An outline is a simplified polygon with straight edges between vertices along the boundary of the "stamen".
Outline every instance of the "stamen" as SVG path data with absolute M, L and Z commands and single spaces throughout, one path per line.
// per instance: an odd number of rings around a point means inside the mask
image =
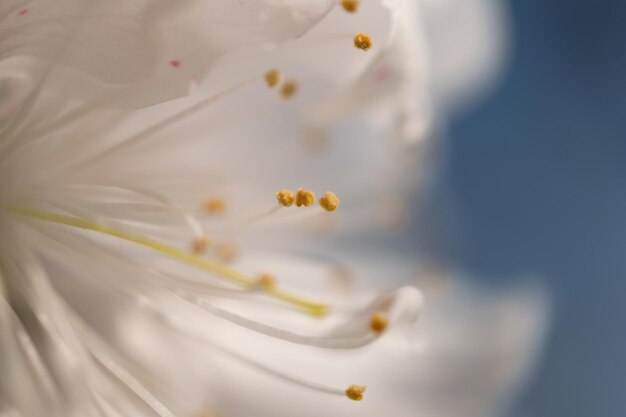
M 11 212 L 18 215 L 91 231 L 115 237 L 147 248 L 182 262 L 199 268 L 222 277 L 246 287 L 252 286 L 256 281 L 246 275 L 229 268 L 228 266 L 207 260 L 163 243 L 141 236 L 114 229 L 104 225 L 80 218 L 63 215 L 40 210 L 11 207 L 5 207 Z M 324 316 L 328 311 L 327 305 L 310 301 L 280 288 L 267 289 L 266 293 L 278 299 L 302 309 L 315 316 Z
M 370 36 L 364 33 L 357 33 L 354 37 L 354 46 L 359 49 L 366 51 L 370 49 L 373 46 L 372 41 Z
M 361 401 L 367 388 L 368 387 L 364 386 L 352 384 L 345 391 L 345 395 L 350 399 L 356 401 Z
M 319 203 L 321 207 L 322 207 L 327 211 L 332 212 L 336 210 L 339 206 L 340 202 L 339 199 L 334 193 L 330 192 L 326 192 L 319 200 Z
M 278 206 L 274 206 L 268 210 L 259 214 L 257 214 L 252 217 L 246 219 L 240 222 L 242 223 L 239 224 L 244 225 L 254 223 L 259 221 L 260 220 L 268 218 L 279 211 L 283 207 L 284 207 L 280 202 Z
M 173 413 L 151 393 L 136 377 L 130 373 L 119 363 L 114 358 L 106 349 L 106 347 L 97 335 L 82 322 L 74 312 L 66 308 L 65 310 L 72 323 L 79 330 L 80 335 L 86 346 L 90 354 L 106 369 L 131 391 L 160 417 L 176 417 Z
M 276 193 L 276 197 L 279 204 L 284 207 L 289 207 L 293 205 L 295 201 L 295 197 L 293 193 L 289 190 L 283 189 L 284 190 L 280 190 Z
M 221 243 L 217 245 L 216 250 L 216 254 L 218 258 L 224 262 L 228 263 L 232 263 L 237 258 L 238 252 L 238 247 L 233 243 L 227 242 L 225 243 Z
M 105 185 L 97 184 L 88 186 L 93 188 L 95 186 L 122 190 L 126 192 L 134 193 L 158 202 L 169 208 L 181 216 L 183 220 L 187 223 L 193 233 L 197 237 L 204 236 L 205 234 L 203 227 L 192 214 L 187 212 L 176 205 L 167 197 L 150 189 L 134 186 L 130 186 L 126 184 L 122 184 L 110 183 L 112 184 Z M 74 185 L 79 187 L 81 185 Z
M 377 333 L 381 333 L 387 329 L 388 323 L 388 319 L 386 314 L 382 312 L 378 311 L 372 314 L 370 318 L 370 328 L 373 332 Z
M 32 130 L 28 133 L 30 137 L 33 137 L 43 139 L 52 133 L 69 125 L 75 122 L 83 119 L 83 117 L 100 108 L 107 107 L 107 105 L 113 98 L 117 98 L 119 96 L 111 93 L 96 98 L 82 104 L 76 108 L 62 115 L 54 120 L 50 123 Z
M 203 205 L 204 210 L 209 213 L 212 214 L 218 214 L 223 213 L 226 209 L 226 204 L 224 200 L 217 198 L 213 198 L 206 200 Z
M 281 71 L 276 69 L 275 69 L 268 71 L 265 75 L 265 79 L 267 83 L 270 88 L 273 88 L 277 86 L 281 83 L 283 76 Z
M 360 4 L 360 0 L 342 0 L 341 4 L 345 11 L 349 12 L 350 13 L 356 13 Z
M 303 217 L 310 217 L 316 214 L 317 210 L 302 212 L 304 211 L 293 211 L 286 214 L 282 208 L 292 206 L 296 201 L 296 197 L 290 190 L 282 190 L 275 194 L 279 203 L 268 210 L 255 215 L 242 221 L 238 225 L 244 225 L 256 223 L 262 220 L 266 220 L 278 213 L 281 212 L 280 221 L 287 221 L 292 220 L 296 217 L 300 218 Z
M 209 239 L 205 236 L 199 236 L 193 241 L 192 248 L 194 254 L 198 255 L 203 254 L 207 250 L 211 243 Z
M 175 331 L 180 332 L 213 349 L 231 358 L 278 379 L 289 382 L 304 388 L 327 394 L 339 396 L 347 396 L 351 398 L 348 394 L 348 390 L 344 390 L 319 384 L 302 379 L 298 376 L 290 375 L 281 371 L 272 368 L 258 361 L 243 355 L 237 352 L 217 344 L 204 335 L 199 333 L 195 328 L 191 328 L 187 325 L 178 320 L 170 314 L 165 313 L 154 306 L 148 305 L 156 315 L 163 319 L 163 323 L 167 325 Z M 361 388 L 356 388 L 350 391 L 356 393 Z M 361 399 L 364 388 L 361 391 Z M 360 387 L 357 384 L 353 387 Z
M 275 288 L 277 283 L 275 278 L 272 274 L 266 273 L 264 273 L 259 276 L 257 283 L 257 287 L 258 286 L 264 289 Z
M 244 81 L 206 98 L 160 121 L 129 137 L 124 140 L 113 145 L 109 148 L 93 156 L 78 162 L 78 166 L 82 166 L 92 162 L 97 159 L 101 159 L 109 155 L 122 151 L 129 147 L 135 146 L 139 143 L 154 136 L 157 133 L 184 119 L 189 117 L 231 95 L 251 84 L 258 81 L 260 77 L 257 77 Z
M 257 321 L 236 313 L 217 307 L 206 300 L 186 291 L 176 290 L 172 292 L 184 300 L 215 316 L 252 331 L 274 338 L 296 344 L 310 346 L 327 349 L 352 349 L 362 347 L 368 345 L 377 339 L 377 335 L 367 332 L 363 334 L 346 336 L 316 336 L 304 335 L 263 323 Z M 266 292 L 272 292 L 275 288 L 268 288 Z
M 280 90 L 280 93 L 283 98 L 287 100 L 291 99 L 297 92 L 298 90 L 298 85 L 297 81 L 293 80 L 287 80 L 282 86 Z
M 303 206 L 308 207 L 314 204 L 315 200 L 315 195 L 313 192 L 300 188 L 297 190 L 295 203 L 297 207 L 299 207 Z

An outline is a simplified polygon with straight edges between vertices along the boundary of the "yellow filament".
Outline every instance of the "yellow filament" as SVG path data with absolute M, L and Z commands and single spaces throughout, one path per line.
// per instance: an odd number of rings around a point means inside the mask
M 257 284 L 257 280 L 219 263 L 204 259 L 196 255 L 146 237 L 121 231 L 93 222 L 83 219 L 39 210 L 23 208 L 9 208 L 11 212 L 23 216 L 96 232 L 128 241 L 160 253 L 184 263 L 194 266 L 222 277 L 243 286 L 249 287 Z M 315 316 L 324 316 L 328 311 L 328 305 L 311 301 L 277 287 L 266 288 L 265 293 L 269 294 L 277 299 L 297 307 Z

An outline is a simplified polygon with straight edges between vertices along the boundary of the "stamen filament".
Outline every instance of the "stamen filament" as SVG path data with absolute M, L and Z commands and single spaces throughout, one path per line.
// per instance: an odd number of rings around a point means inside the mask
M 134 243 L 165 255 L 179 261 L 218 275 L 240 285 L 248 287 L 254 286 L 257 280 L 217 262 L 211 261 L 149 238 L 117 230 L 104 225 L 80 218 L 63 215 L 40 210 L 14 207 L 9 207 L 9 211 L 22 216 L 46 221 L 100 233 Z M 323 316 L 328 312 L 329 306 L 324 304 L 311 301 L 278 287 L 265 289 L 264 293 L 284 302 L 291 304 L 315 316 Z
M 242 221 L 241 221 L 240 225 L 244 225 L 257 222 L 257 221 L 262 220 L 278 212 L 284 206 L 278 205 L 277 205 L 266 211 L 261 213 L 253 216 Z
M 146 304 L 162 321 L 166 325 L 174 331 L 180 332 L 213 349 L 233 359 L 274 377 L 297 385 L 315 391 L 338 396 L 346 397 L 346 391 L 343 389 L 327 386 L 305 380 L 296 376 L 291 375 L 272 368 L 260 362 L 225 347 L 219 345 L 205 336 L 201 334 L 196 330 L 191 328 L 173 316 L 155 308 L 150 302 Z
M 365 346 L 371 343 L 377 339 L 378 334 L 369 332 L 360 336 L 347 337 L 329 336 L 311 336 L 299 334 L 249 319 L 243 316 L 223 309 L 215 306 L 205 300 L 185 291 L 175 290 L 174 293 L 180 298 L 220 318 L 258 333 L 271 337 L 292 343 L 322 348 L 333 349 L 353 349 Z
M 217 102 L 226 97 L 259 80 L 260 77 L 255 77 L 242 82 L 206 98 L 171 116 L 149 127 L 102 152 L 99 157 L 117 152 L 130 146 L 133 146 L 142 141 L 153 136 L 153 135 L 167 127 L 180 121 Z
M 90 354 L 105 368 L 140 399 L 146 404 L 160 417 L 177 417 L 130 373 L 125 368 L 115 361 L 113 357 L 104 349 L 96 335 L 75 317 L 71 314 L 72 323 L 77 326 Z

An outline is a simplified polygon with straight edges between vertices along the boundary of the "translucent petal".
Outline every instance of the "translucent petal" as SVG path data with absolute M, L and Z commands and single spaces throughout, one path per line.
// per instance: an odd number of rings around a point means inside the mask
M 47 75 L 49 84 L 69 95 L 108 97 L 110 104 L 129 106 L 143 105 L 172 98 L 186 93 L 191 82 L 196 82 L 215 66 L 221 56 L 241 46 L 266 42 L 278 42 L 300 36 L 327 13 L 332 4 L 330 0 L 298 1 L 270 1 L 241 2 L 229 0 L 185 0 L 173 2 L 165 0 L 143 0 L 130 2 L 119 0 L 7 0 L 0 7 L 0 64 L 16 60 L 26 67 L 34 61 L 41 61 L 42 73 L 48 65 L 56 66 L 53 74 Z

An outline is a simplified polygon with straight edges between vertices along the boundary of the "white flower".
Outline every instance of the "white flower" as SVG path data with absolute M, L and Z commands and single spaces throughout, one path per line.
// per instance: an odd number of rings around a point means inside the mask
M 245 0 L 122 1 L 44 0 L 27 2 L 15 1 L 0 5 L 0 90 L 5 98 L 0 108 L 0 175 L 3 179 L 0 197 L 0 348 L 0 413 L 21 416 L 181 416 L 216 407 L 246 416 L 269 395 L 276 380 L 285 391 L 271 409 L 286 416 L 296 406 L 312 414 L 348 412 L 355 404 L 345 399 L 347 387 L 373 371 L 389 386 L 408 386 L 385 372 L 421 357 L 406 339 L 423 303 L 420 292 L 397 281 L 361 280 L 374 270 L 386 250 L 376 250 L 376 259 L 353 258 L 342 239 L 380 245 L 379 236 L 399 219 L 413 181 L 407 181 L 420 152 L 380 138 L 394 131 L 402 140 L 427 135 L 431 122 L 424 44 L 409 18 L 410 1 L 364 1 L 353 15 L 329 1 Z M 277 204 L 275 191 L 302 187 L 319 194 L 332 189 L 342 201 L 335 213 L 331 193 L 320 207 L 289 207 L 289 193 Z M 351 361 L 342 352 L 380 340 L 380 351 L 364 349 Z M 356 135 L 345 122 L 354 116 L 363 117 L 369 129 Z M 404 359 L 377 369 L 368 365 L 370 356 L 384 364 L 398 352 Z M 241 392 L 242 401 L 224 401 L 226 393 Z M 411 402 L 398 404 L 397 412 L 417 410 Z M 396 264 L 384 273 L 401 277 L 403 269 Z M 351 387 L 346 395 L 358 400 L 361 388 Z M 380 402 L 373 400 L 366 414 L 380 411 Z M 534 341 L 533 325 L 522 342 Z M 320 365 L 298 367 L 301 359 Z M 190 350 L 188 344 L 199 342 L 200 351 Z M 323 369 L 327 358 L 334 363 L 333 369 Z M 359 292 L 345 291 L 360 282 Z M 359 276 L 355 283 L 346 271 Z M 284 395 L 303 401 L 286 401 Z
M 105 99 L 107 104 L 130 106 L 155 103 L 187 93 L 190 78 L 199 78 L 216 66 L 223 55 L 238 47 L 268 42 L 284 41 L 301 35 L 328 13 L 332 5 L 331 0 L 299 1 L 272 1 L 268 0 L 235 2 L 228 0 L 182 0 L 174 2 L 166 0 L 139 0 L 130 2 L 118 0 L 40 0 L 36 1 L 6 0 L 1 6 L 2 25 L 0 39 L 3 66 L 12 67 L 17 60 L 22 71 L 25 64 L 44 63 L 43 67 L 30 69 L 31 73 L 37 69 L 45 71 L 51 61 L 55 66 L 54 74 L 47 76 L 47 87 L 59 89 L 65 95 Z
M 138 362 L 145 364 L 155 378 L 187 395 L 191 410 L 204 410 L 227 416 L 267 415 L 288 416 L 296 414 L 307 417 L 321 414 L 333 417 L 354 414 L 370 417 L 387 413 L 406 417 L 421 413 L 438 416 L 472 416 L 499 415 L 529 374 L 540 350 L 546 323 L 546 303 L 542 289 L 529 286 L 522 286 L 497 292 L 469 287 L 463 281 L 441 282 L 450 278 L 438 276 L 430 284 L 453 286 L 427 293 L 425 306 L 417 325 L 411 328 L 400 326 L 391 327 L 375 344 L 354 351 L 310 350 L 297 345 L 276 343 L 254 334 L 200 318 L 198 313 L 172 300 L 162 299 L 169 311 L 186 315 L 187 321 L 179 326 L 196 334 L 191 343 L 146 314 L 119 315 L 119 325 L 113 335 Z M 219 341 L 247 358 L 273 370 L 327 384 L 349 384 L 354 378 L 368 387 L 363 404 L 356 404 L 303 388 L 215 350 L 211 336 L 217 332 L 222 336 Z M 383 259 L 384 267 L 363 257 L 348 263 L 348 270 L 360 278 L 380 281 L 383 271 L 405 282 L 409 265 L 394 266 L 403 259 L 393 258 Z M 280 276 L 290 276 L 289 272 L 297 272 L 301 280 L 318 281 L 320 276 L 332 276 L 332 266 L 284 256 L 273 261 Z M 300 329 L 306 323 L 296 316 L 287 316 L 247 305 L 246 309 L 253 315 L 286 328 Z M 175 340 L 165 345 L 158 341 Z

